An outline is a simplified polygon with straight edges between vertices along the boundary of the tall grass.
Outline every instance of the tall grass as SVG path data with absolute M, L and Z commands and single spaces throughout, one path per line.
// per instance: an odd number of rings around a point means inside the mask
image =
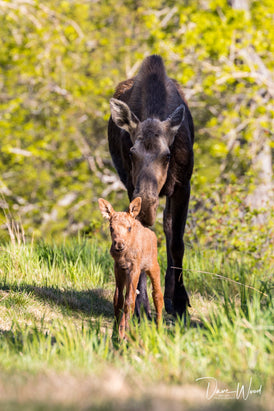
M 229 258 L 217 251 L 199 251 L 187 249 L 184 274 L 186 286 L 191 295 L 191 302 L 187 322 L 166 315 L 160 328 L 143 318 L 140 323 L 132 319 L 128 340 L 115 344 L 112 339 L 112 322 L 113 318 L 112 299 L 114 285 L 113 268 L 107 245 L 82 239 L 78 239 L 60 245 L 43 243 L 31 244 L 7 244 L 1 246 L 0 261 L 1 278 L 0 287 L 0 360 L 2 373 L 24 372 L 35 373 L 48 370 L 99 374 L 110 367 L 122 372 L 131 386 L 151 384 L 198 384 L 195 379 L 205 376 L 216 377 L 223 384 L 234 386 L 236 381 L 247 383 L 252 376 L 254 386 L 262 384 L 265 391 L 270 392 L 273 379 L 273 306 L 271 298 L 270 273 L 267 268 L 259 274 L 252 261 L 244 258 Z M 160 249 L 159 258 L 161 266 L 163 285 L 165 262 L 164 250 Z

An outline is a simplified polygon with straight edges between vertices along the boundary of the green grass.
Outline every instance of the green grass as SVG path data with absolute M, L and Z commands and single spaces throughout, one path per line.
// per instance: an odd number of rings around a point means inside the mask
M 257 264 L 251 256 L 235 255 L 228 256 L 217 250 L 198 250 L 186 248 L 184 276 L 186 287 L 189 292 L 192 306 L 185 321 L 176 320 L 165 314 L 162 327 L 157 329 L 154 322 L 149 322 L 144 318 L 139 325 L 133 318 L 127 342 L 112 342 L 113 307 L 112 302 L 114 287 L 113 262 L 108 251 L 109 244 L 77 239 L 60 245 L 44 243 L 24 244 L 2 244 L 0 251 L 0 390 L 3 394 L 0 399 L 1 409 L 47 409 L 117 409 L 112 400 L 122 409 L 160 409 L 191 409 L 265 409 L 270 409 L 271 393 L 273 381 L 273 307 L 271 297 L 271 266 Z M 248 401 L 219 401 L 206 399 L 206 382 L 196 382 L 197 378 L 210 376 L 217 379 L 221 388 L 235 389 L 238 383 L 247 386 L 252 377 L 252 390 L 262 385 L 262 395 L 251 395 Z M 159 260 L 164 284 L 165 255 L 164 248 L 159 249 Z

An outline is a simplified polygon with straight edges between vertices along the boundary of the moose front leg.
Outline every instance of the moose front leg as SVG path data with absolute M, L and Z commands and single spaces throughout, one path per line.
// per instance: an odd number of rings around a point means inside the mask
M 167 263 L 167 267 L 165 279 L 165 284 L 164 299 L 165 309 L 168 314 L 173 314 L 174 310 L 173 309 L 174 283 L 175 279 L 173 268 L 172 270 L 173 263 L 171 255 L 171 248 L 172 226 L 172 220 L 171 209 L 170 198 L 166 197 L 166 206 L 164 212 L 164 222 L 163 226 L 166 239 Z
M 167 198 L 166 206 L 164 214 L 164 229 L 166 237 L 167 259 L 167 268 L 165 280 L 165 295 L 164 293 L 165 308 L 168 313 L 176 314 L 180 316 L 186 311 L 186 307 L 189 306 L 189 299 L 184 286 L 183 279 L 182 261 L 184 254 L 184 243 L 183 238 L 187 215 L 190 192 L 190 184 L 188 186 L 177 188 L 171 198 Z

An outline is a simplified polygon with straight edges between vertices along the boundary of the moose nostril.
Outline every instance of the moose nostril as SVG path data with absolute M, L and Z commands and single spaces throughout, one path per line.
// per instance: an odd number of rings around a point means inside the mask
M 124 243 L 119 241 L 120 242 L 116 241 L 115 240 L 114 245 L 115 249 L 119 251 L 123 250 L 124 248 Z

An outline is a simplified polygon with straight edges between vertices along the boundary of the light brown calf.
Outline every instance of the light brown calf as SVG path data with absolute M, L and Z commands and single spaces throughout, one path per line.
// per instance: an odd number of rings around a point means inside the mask
M 117 324 L 119 324 L 119 336 L 123 338 L 126 330 L 128 329 L 129 319 L 134 311 L 137 287 L 141 271 L 144 271 L 150 277 L 153 289 L 152 294 L 157 316 L 156 319 L 158 325 L 162 317 L 163 297 L 160 284 L 160 268 L 157 259 L 157 239 L 155 234 L 150 229 L 146 228 L 136 219 L 141 209 L 141 198 L 137 196 L 130 204 L 127 212 L 115 212 L 110 203 L 103 199 L 98 200 L 100 209 L 103 217 L 109 220 L 112 243 L 110 252 L 114 260 L 114 266 L 116 283 L 116 287 L 114 297 L 114 311 Z M 126 285 L 126 294 L 124 300 L 123 290 Z

